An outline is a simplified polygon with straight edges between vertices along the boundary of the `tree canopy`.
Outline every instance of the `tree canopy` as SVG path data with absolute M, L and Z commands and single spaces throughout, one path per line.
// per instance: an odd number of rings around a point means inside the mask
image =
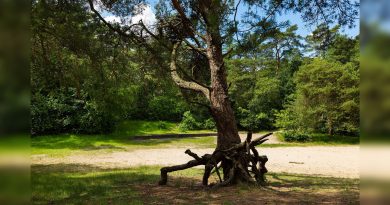
M 201 1 L 159 1 L 155 6 L 156 23 L 152 25 L 142 21 L 136 22 L 131 18 L 142 13 L 148 4 L 143 0 L 89 1 L 44 0 L 32 2 L 32 59 L 31 63 L 32 85 L 32 134 L 68 132 L 94 133 L 111 131 L 117 121 L 125 119 L 137 119 L 181 121 L 186 128 L 212 127 L 210 109 L 215 105 L 209 102 L 209 91 L 216 91 L 213 79 L 223 80 L 221 91 L 231 105 L 239 129 L 249 130 L 272 129 L 279 127 L 287 129 L 304 129 L 311 132 L 338 132 L 357 133 L 359 120 L 357 86 L 359 78 L 358 39 L 342 35 L 339 28 L 355 25 L 358 11 L 358 3 L 351 1 L 313 1 L 279 0 L 255 1 L 251 0 Z M 278 21 L 277 16 L 287 12 L 298 13 L 308 25 L 318 25 L 311 36 L 297 35 L 298 25 Z M 121 21 L 113 22 L 106 20 L 104 12 L 115 15 Z M 213 70 L 220 72 L 217 68 L 222 68 L 223 75 L 215 77 Z M 214 50 L 221 50 L 216 53 L 209 53 Z M 171 68 L 174 59 L 175 70 Z

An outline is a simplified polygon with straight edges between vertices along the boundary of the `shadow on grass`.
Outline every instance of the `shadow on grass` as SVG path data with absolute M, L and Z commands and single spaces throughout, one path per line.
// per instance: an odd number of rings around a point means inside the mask
M 142 167 L 138 170 L 114 170 L 102 169 L 92 166 L 76 164 L 56 164 L 58 165 L 40 166 L 32 166 L 31 178 L 32 188 L 32 200 L 33 204 L 142 204 L 137 192 L 132 186 L 138 183 L 156 182 L 160 177 L 155 173 L 149 173 L 146 168 L 142 172 Z
M 269 183 L 266 187 L 239 185 L 212 190 L 201 187 L 202 169 L 193 169 L 172 173 L 167 186 L 158 186 L 159 174 L 159 167 L 140 167 L 128 169 L 102 169 L 98 167 L 75 164 L 59 164 L 45 166 L 32 166 L 32 199 L 34 204 L 263 204 L 267 203 L 276 204 L 306 204 L 321 203 L 358 204 L 359 200 L 358 180 L 307 176 L 301 175 L 272 173 L 268 175 Z
M 313 142 L 325 143 L 334 144 L 355 144 L 355 145 L 360 143 L 360 137 L 358 136 L 350 136 L 338 135 L 330 136 L 326 134 L 314 134 L 311 136 Z
M 269 182 L 269 187 L 275 188 L 276 191 L 279 188 L 284 188 L 305 189 L 316 190 L 320 189 L 333 190 L 338 190 L 347 189 L 353 187 L 357 189 L 359 184 L 359 180 L 357 179 L 342 178 L 324 177 L 306 175 L 292 174 L 282 173 L 284 174 L 269 173 L 268 175 L 271 179 Z

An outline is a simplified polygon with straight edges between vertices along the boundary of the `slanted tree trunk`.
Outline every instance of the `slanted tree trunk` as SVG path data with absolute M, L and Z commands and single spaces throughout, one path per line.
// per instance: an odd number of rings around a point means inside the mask
M 227 78 L 222 49 L 222 39 L 220 29 L 220 20 L 218 15 L 221 2 L 219 1 L 204 1 L 200 8 L 206 23 L 206 31 L 205 39 L 207 47 L 206 48 L 206 55 L 208 59 L 210 71 L 211 87 L 210 99 L 211 113 L 216 123 L 218 132 L 217 149 L 226 149 L 231 147 L 236 144 L 240 143 L 240 139 L 238 133 L 237 125 L 228 95 L 228 91 Z
M 209 64 L 211 75 L 211 85 L 210 100 L 211 114 L 215 120 L 218 133 L 217 144 L 217 149 L 226 149 L 231 147 L 235 144 L 241 143 L 238 133 L 237 124 L 235 118 L 228 95 L 226 72 L 223 60 L 222 54 L 222 50 L 220 45 L 212 45 L 213 41 L 211 39 L 208 43 L 210 44 L 207 50 L 207 54 L 209 59 Z

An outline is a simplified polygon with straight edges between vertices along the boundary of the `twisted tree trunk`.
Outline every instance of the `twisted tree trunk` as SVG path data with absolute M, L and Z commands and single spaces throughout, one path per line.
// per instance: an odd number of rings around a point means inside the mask
M 229 148 L 233 145 L 241 142 L 238 132 L 237 125 L 231 104 L 229 100 L 228 93 L 227 85 L 226 72 L 223 60 L 221 46 L 213 45 L 210 41 L 210 45 L 207 52 L 209 60 L 209 64 L 211 75 L 211 85 L 210 100 L 211 114 L 215 120 L 218 133 L 217 144 L 217 149 L 225 149 Z
M 203 93 L 210 103 L 210 111 L 216 123 L 218 134 L 216 150 L 211 154 L 200 157 L 188 150 L 185 152 L 196 159 L 185 164 L 171 167 L 166 167 L 161 169 L 161 179 L 160 184 L 166 184 L 168 172 L 180 170 L 199 165 L 205 165 L 205 171 L 202 184 L 207 185 L 209 176 L 214 168 L 220 179 L 220 185 L 225 185 L 233 183 L 238 180 L 249 182 L 254 180 L 247 167 L 252 167 L 251 171 L 254 173 L 254 178 L 259 182 L 263 180 L 263 175 L 266 171 L 265 167 L 266 157 L 260 157 L 254 147 L 258 141 L 251 141 L 251 132 L 248 136 L 247 141 L 241 142 L 238 132 L 237 125 L 228 95 L 227 79 L 222 46 L 223 45 L 220 28 L 221 22 L 220 14 L 221 2 L 206 0 L 199 1 L 199 12 L 204 21 L 206 30 L 204 35 L 197 33 L 185 13 L 178 0 L 172 0 L 172 4 L 176 10 L 188 32 L 189 38 L 190 36 L 199 47 L 200 45 L 196 37 L 199 36 L 206 44 L 205 48 L 197 47 L 185 41 L 189 46 L 207 57 L 210 71 L 210 87 L 201 84 L 195 81 L 187 81 L 183 79 L 178 75 L 176 65 L 176 52 L 181 42 L 174 43 L 171 59 L 171 76 L 178 86 L 188 89 Z M 218 164 L 221 164 L 223 179 L 222 179 L 219 171 Z M 264 139 L 267 135 L 259 140 L 262 143 Z

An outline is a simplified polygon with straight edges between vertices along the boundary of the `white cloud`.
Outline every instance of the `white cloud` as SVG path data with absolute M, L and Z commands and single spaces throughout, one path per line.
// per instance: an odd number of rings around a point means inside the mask
M 155 25 L 156 21 L 156 17 L 150 5 L 141 5 L 144 7 L 142 12 L 140 14 L 136 15 L 131 18 L 131 23 L 133 24 L 137 23 L 142 20 L 142 21 L 145 25 L 149 27 Z
M 134 16 L 120 17 L 106 11 L 101 12 L 101 13 L 103 17 L 107 22 L 114 23 L 118 23 L 123 26 L 126 25 L 138 24 L 141 20 L 145 25 L 151 32 L 155 32 L 155 25 L 157 21 L 156 17 L 150 5 L 146 4 L 140 4 L 138 9 L 140 9 L 140 12 Z
M 104 18 L 107 22 L 114 23 L 121 23 L 121 21 L 120 17 L 112 15 L 108 16 L 104 17 Z

